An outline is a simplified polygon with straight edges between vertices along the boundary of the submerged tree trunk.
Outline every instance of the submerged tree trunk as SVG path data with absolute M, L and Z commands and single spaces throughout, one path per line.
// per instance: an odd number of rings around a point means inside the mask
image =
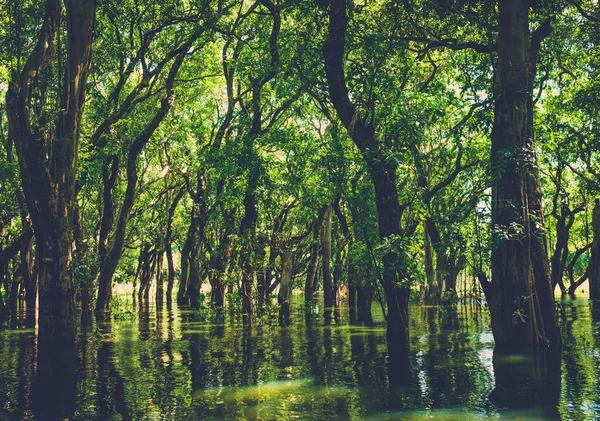
M 551 294 L 547 254 L 544 249 L 545 241 L 535 238 L 536 227 L 531 226 L 531 216 L 539 217 L 540 208 L 538 187 L 533 180 L 531 156 L 532 129 L 529 114 L 532 110 L 530 80 L 532 70 L 529 24 L 529 1 L 519 0 L 501 0 L 499 4 L 498 70 L 496 76 L 496 93 L 495 114 L 492 136 L 491 166 L 493 171 L 492 198 L 492 221 L 494 246 L 492 250 L 492 281 L 482 285 L 489 304 L 492 320 L 492 329 L 498 349 L 522 350 L 557 344 L 558 340 L 553 300 Z
M 153 268 L 156 257 L 156 250 L 151 250 L 151 244 L 146 244 L 143 249 L 142 261 L 142 265 L 139 289 L 138 292 L 138 299 L 141 309 L 143 304 L 147 306 L 148 305 L 149 291 L 153 272 Z
M 424 223 L 424 230 L 425 268 L 425 272 L 427 284 L 425 296 L 425 303 L 433 305 L 438 304 L 441 297 L 441 288 L 438 286 L 435 268 L 434 266 L 433 249 L 432 239 L 430 234 L 427 230 L 427 228 Z
M 197 190 L 193 197 L 194 203 L 192 208 L 191 227 L 189 270 L 187 293 L 192 308 L 199 308 L 200 291 L 202 282 L 201 268 L 202 260 L 201 250 L 206 222 L 206 206 L 205 202 L 206 184 L 206 171 L 200 168 L 197 175 Z
M 157 245 L 156 270 L 155 277 L 156 275 L 156 286 L 155 299 L 157 308 L 161 308 L 164 301 L 164 275 L 163 271 L 164 253 L 164 249 L 162 248 L 163 244 Z
M 248 183 L 244 200 L 244 207 L 245 213 L 240 225 L 240 236 L 242 240 L 241 262 L 242 270 L 241 290 L 240 291 L 242 298 L 242 312 L 245 323 L 251 323 L 253 312 L 253 290 L 255 281 L 254 258 L 254 250 L 256 239 L 256 225 L 258 218 L 258 209 L 255 194 L 258 184 L 258 174 L 256 168 L 251 168 Z
M 361 284 L 356 287 L 357 295 L 357 300 L 358 322 L 365 325 L 369 325 L 373 324 L 373 320 L 371 311 L 373 300 L 374 295 L 373 290 L 371 286 Z
M 305 302 L 312 302 L 316 291 L 317 281 L 317 276 L 319 264 L 320 248 L 319 235 L 321 231 L 326 208 L 324 206 L 320 211 L 313 225 L 312 231 L 311 242 L 309 248 L 310 257 L 309 258 L 309 263 L 307 271 L 307 277 L 305 283 Z
M 181 187 L 173 199 L 169 208 L 167 222 L 167 228 L 165 236 L 165 248 L 167 261 L 168 273 L 166 296 L 168 305 L 170 305 L 172 299 L 175 277 L 176 275 L 172 249 L 173 235 L 173 221 L 175 212 L 179 203 L 185 192 L 185 187 Z
M 189 276 L 190 256 L 191 245 L 193 234 L 194 226 L 190 220 L 190 225 L 187 233 L 186 240 L 182 248 L 180 258 L 181 273 L 179 283 L 177 295 L 177 303 L 180 305 L 184 305 L 189 304 L 189 298 L 187 294 Z M 193 219 L 193 216 L 190 218 Z
M 332 244 L 332 215 L 333 211 L 331 206 L 328 206 L 325 213 L 322 235 L 323 262 L 322 266 L 323 270 L 323 291 L 325 311 L 329 308 L 335 305 L 335 294 L 331 270 Z
M 56 340 L 72 343 L 75 339 L 77 331 L 75 320 L 75 294 L 72 269 L 73 213 L 75 198 L 75 179 L 81 116 L 85 100 L 85 88 L 91 60 L 91 52 L 96 6 L 96 0 L 66 1 L 67 53 L 64 82 L 60 83 L 61 89 L 55 127 L 49 128 L 48 133 L 53 133 L 52 138 L 45 139 L 32 129 L 36 125 L 31 122 L 32 85 L 38 83 L 38 77 L 54 60 L 62 13 L 62 2 L 58 0 L 47 0 L 43 22 L 34 47 L 20 75 L 10 83 L 6 100 L 8 115 L 10 141 L 14 141 L 17 150 L 23 190 L 35 232 L 39 261 L 37 266 L 39 279 L 39 341 Z M 42 83 L 41 89 L 50 88 Z
M 291 244 L 286 244 L 282 253 L 282 268 L 281 281 L 278 294 L 278 302 L 280 306 L 279 315 L 279 321 L 281 325 L 286 326 L 290 324 L 290 303 L 292 290 L 293 272 L 293 256 Z
M 589 267 L 589 292 L 590 300 L 596 305 L 600 300 L 600 200 L 596 198 L 593 213 L 592 220 L 593 238 Z

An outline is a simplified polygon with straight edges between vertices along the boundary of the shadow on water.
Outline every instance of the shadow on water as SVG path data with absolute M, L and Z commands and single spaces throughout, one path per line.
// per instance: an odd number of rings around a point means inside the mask
M 199 419 L 206 420 L 244 419 L 249 420 L 347 420 L 494 419 L 594 419 L 600 411 L 600 313 L 583 301 L 563 301 L 558 312 L 563 334 L 562 352 L 532 355 L 504 355 L 495 351 L 486 310 L 479 308 L 412 307 L 410 354 L 387 347 L 385 324 L 379 310 L 373 306 L 373 319 L 365 324 L 350 315 L 347 308 L 306 316 L 295 300 L 290 325 L 279 326 L 277 317 L 265 319 L 249 330 L 236 317 L 199 319 L 193 311 L 166 305 L 157 308 L 143 303 L 131 317 L 97 324 L 72 348 L 38 347 L 31 314 L 19 314 L 0 335 L 0 419 L 14 420 L 29 419 L 134 420 L 142 419 L 175 420 Z

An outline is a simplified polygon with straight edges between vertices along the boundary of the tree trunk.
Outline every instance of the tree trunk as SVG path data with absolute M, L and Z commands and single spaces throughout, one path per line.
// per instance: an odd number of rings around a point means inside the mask
M 336 300 L 331 271 L 332 236 L 332 207 L 328 206 L 325 213 L 322 235 L 323 262 L 322 266 L 323 270 L 323 289 L 325 312 L 329 308 L 335 306 L 335 298 Z
M 373 320 L 371 311 L 373 300 L 373 291 L 372 287 L 365 285 L 360 284 L 356 286 L 357 302 L 357 319 L 358 323 L 366 325 L 373 325 Z
M 287 326 L 290 322 L 290 303 L 292 290 L 293 272 L 293 255 L 291 245 L 289 244 L 284 247 L 282 254 L 282 270 L 281 281 L 278 294 L 278 302 L 280 306 L 279 315 L 279 321 L 282 326 Z
M 156 257 L 155 255 L 155 251 L 151 250 L 150 243 L 144 246 L 142 262 L 142 267 L 139 290 L 138 291 L 138 299 L 141 309 L 143 304 L 147 306 L 148 304 L 148 298 L 152 275 L 153 273 L 153 268 Z
M 438 304 L 441 296 L 441 292 L 437 283 L 436 273 L 433 260 L 433 249 L 431 237 L 425 226 L 424 232 L 425 266 L 425 272 L 427 285 L 425 301 L 427 304 L 434 305 Z
M 40 75 L 54 60 L 62 13 L 62 2 L 58 0 L 47 0 L 44 18 L 34 47 L 19 77 L 10 82 L 6 100 L 8 115 L 10 141 L 14 141 L 17 150 L 23 191 L 34 228 L 39 259 L 37 267 L 39 275 L 39 343 L 52 340 L 73 343 L 77 333 L 75 318 L 75 292 L 72 269 L 73 213 L 75 198 L 75 180 L 81 116 L 85 100 L 86 82 L 89 70 L 96 6 L 96 0 L 65 1 L 67 25 L 67 56 L 57 115 L 54 128 L 47 127 L 54 136 L 45 139 L 32 131 L 33 124 L 30 120 L 31 89 Z
M 258 184 L 258 168 L 251 168 L 247 187 L 244 200 L 244 207 L 245 213 L 240 225 L 240 235 L 242 243 L 241 261 L 242 269 L 241 291 L 242 301 L 242 312 L 245 323 L 251 323 L 253 312 L 253 290 L 255 278 L 254 263 L 254 250 L 256 239 L 256 225 L 258 218 L 258 209 L 255 194 Z
M 188 282 L 187 294 L 189 297 L 191 307 L 197 309 L 200 304 L 199 300 L 202 281 L 201 269 L 202 259 L 201 250 L 206 222 L 205 196 L 206 188 L 206 171 L 200 168 L 197 175 L 197 190 L 193 198 L 194 202 L 192 210 L 192 221 L 191 219 L 192 228 L 190 244 L 190 272 Z
M 313 301 L 316 290 L 318 269 L 319 265 L 319 255 L 320 249 L 319 234 L 321 230 L 326 209 L 324 206 L 319 212 L 312 229 L 312 241 L 310 245 L 310 252 L 309 265 L 307 271 L 307 276 L 305 284 L 305 302 Z
M 187 293 L 189 276 L 190 258 L 191 243 L 192 241 L 194 226 L 192 222 L 193 216 L 191 218 L 190 224 L 184 245 L 183 245 L 180 257 L 181 268 L 181 272 L 177 295 L 177 303 L 180 305 L 184 305 L 189 304 L 189 297 Z
M 554 301 L 548 302 L 550 283 L 549 277 L 545 278 L 548 261 L 542 245 L 535 237 L 529 218 L 540 210 L 536 191 L 529 191 L 535 187 L 530 177 L 532 163 L 528 162 L 531 150 L 531 132 L 528 109 L 531 93 L 529 84 L 531 68 L 529 22 L 528 18 L 530 2 L 522 0 L 501 0 L 499 4 L 499 20 L 498 63 L 496 77 L 496 97 L 492 138 L 491 164 L 493 180 L 492 189 L 492 221 L 494 246 L 492 250 L 492 281 L 482 285 L 490 307 L 493 332 L 497 349 L 524 350 L 556 343 L 556 324 L 552 325 L 548 313 L 553 313 Z
M 346 13 L 347 0 L 331 0 L 329 12 L 329 35 L 323 47 L 326 75 L 331 99 L 338 115 L 353 141 L 359 149 L 367 165 L 375 190 L 378 219 L 379 233 L 382 241 L 401 234 L 400 226 L 402 211 L 398 199 L 396 169 L 395 164 L 387 159 L 375 138 L 375 132 L 372 123 L 365 123 L 349 97 L 344 75 L 344 56 L 346 31 L 348 20 Z M 409 348 L 408 335 L 408 300 L 410 289 L 406 282 L 408 278 L 403 259 L 403 251 L 392 248 L 383 256 L 383 284 L 388 308 L 387 321 L 387 341 L 390 352 L 408 355 Z
M 163 270 L 164 254 L 164 250 L 161 245 L 157 245 L 156 280 L 156 286 L 155 299 L 157 308 L 161 308 L 164 301 L 164 275 Z
M 556 241 L 553 253 L 550 260 L 551 268 L 551 284 L 553 289 L 559 284 L 563 296 L 566 292 L 564 282 L 562 281 L 566 267 L 569 252 L 568 251 L 568 247 L 570 228 L 575 219 L 569 213 L 568 206 L 564 203 L 561 207 L 560 215 L 556 223 Z
M 590 260 L 589 263 L 589 296 L 591 301 L 595 304 L 600 302 L 600 200 L 596 198 L 593 212 L 592 221 L 593 237 Z
M 529 66 L 530 70 L 527 87 L 528 91 L 527 100 L 527 144 L 529 157 L 532 161 L 525 172 L 526 177 L 527 205 L 529 210 L 531 259 L 536 293 L 538 298 L 539 311 L 541 319 L 539 322 L 540 328 L 544 332 L 545 340 L 552 348 L 560 343 L 560 336 L 557 321 L 554 294 L 551 278 L 546 231 L 544 219 L 543 198 L 535 149 L 534 108 L 534 87 L 539 51 L 543 39 L 551 33 L 551 19 L 547 19 L 534 32 L 529 43 Z

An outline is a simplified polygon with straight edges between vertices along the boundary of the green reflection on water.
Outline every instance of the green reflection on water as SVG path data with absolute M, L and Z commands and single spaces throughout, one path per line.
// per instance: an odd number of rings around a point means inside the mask
M 292 325 L 285 328 L 267 322 L 251 330 L 241 327 L 238 318 L 227 316 L 222 324 L 194 321 L 192 311 L 138 309 L 136 319 L 116 321 L 98 327 L 101 333 L 80 338 L 77 355 L 75 419 L 90 420 L 294 420 L 446 420 L 497 419 L 526 420 L 549 419 L 600 419 L 599 353 L 598 348 L 600 324 L 585 301 L 563 302 L 559 309 L 564 345 L 556 368 L 549 369 L 552 360 L 519 355 L 506 356 L 494 355 L 488 315 L 484 310 L 459 307 L 456 312 L 441 311 L 434 307 L 415 307 L 411 309 L 411 373 L 399 387 L 391 387 L 384 325 L 380 314 L 375 314 L 374 326 L 350 326 L 344 308 L 337 323 L 324 327 L 318 317 L 306 325 L 304 315 L 295 312 Z M 34 419 L 45 394 L 36 384 L 36 338 L 31 318 L 22 316 L 12 328 L 0 331 L 0 419 Z

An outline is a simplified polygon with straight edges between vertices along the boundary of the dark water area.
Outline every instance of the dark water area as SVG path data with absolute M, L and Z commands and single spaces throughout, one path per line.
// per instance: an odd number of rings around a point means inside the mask
M 411 349 L 408 372 L 395 373 L 396 367 L 389 362 L 382 315 L 375 314 L 374 326 L 352 326 L 343 307 L 339 319 L 327 327 L 319 316 L 307 323 L 303 313 L 295 311 L 290 327 L 279 328 L 276 317 L 250 329 L 243 328 L 240 318 L 226 314 L 224 322 L 200 321 L 192 311 L 166 308 L 135 312 L 135 317 L 100 325 L 81 338 L 74 352 L 38 350 L 31 315 L 20 314 L 9 328 L 0 331 L 0 419 L 155 420 L 460 420 L 486 419 L 531 420 L 563 419 L 586 420 L 600 419 L 600 317 L 595 317 L 586 300 L 562 302 L 559 309 L 563 340 L 562 351 L 556 354 L 522 355 L 496 355 L 486 309 L 459 306 L 456 312 L 418 307 L 411 308 Z

